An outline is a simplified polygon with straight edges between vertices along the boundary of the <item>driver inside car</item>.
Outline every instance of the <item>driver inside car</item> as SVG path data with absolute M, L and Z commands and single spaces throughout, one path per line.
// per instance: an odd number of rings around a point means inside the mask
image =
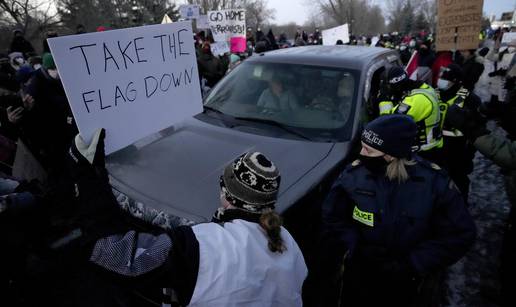
M 354 86 L 354 80 L 352 76 L 348 75 L 344 75 L 338 82 L 336 92 L 334 88 L 333 92 L 336 94 L 331 97 L 325 94 L 321 94 L 314 98 L 307 108 L 329 112 L 335 112 L 343 119 L 347 119 L 351 110 L 353 96 Z M 329 92 L 324 90 L 321 92 Z
M 285 83 L 287 76 L 279 74 L 274 74 L 268 83 L 268 88 L 265 89 L 260 96 L 257 105 L 259 107 L 273 109 L 278 109 L 282 111 L 287 111 L 299 109 L 299 104 L 297 99 L 295 95 L 290 90 L 286 88 Z

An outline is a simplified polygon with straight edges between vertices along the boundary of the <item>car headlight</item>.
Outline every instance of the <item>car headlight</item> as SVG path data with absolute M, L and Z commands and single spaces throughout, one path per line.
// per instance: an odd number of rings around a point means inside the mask
M 112 187 L 112 191 L 117 201 L 122 209 L 126 211 L 133 216 L 139 219 L 164 229 L 170 229 L 181 226 L 191 226 L 197 223 L 185 218 L 169 214 L 144 205 L 143 203 L 136 201 L 123 193 L 119 191 Z

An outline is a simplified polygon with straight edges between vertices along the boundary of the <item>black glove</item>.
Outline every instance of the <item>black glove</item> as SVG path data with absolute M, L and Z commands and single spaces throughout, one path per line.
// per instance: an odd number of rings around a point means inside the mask
M 462 108 L 457 105 L 453 105 L 448 109 L 445 121 L 445 125 L 451 127 L 455 128 L 459 130 L 468 138 L 473 141 L 477 139 L 478 137 L 489 134 L 490 132 L 486 127 L 486 119 L 476 110 L 468 108 Z
M 87 256 L 89 250 L 98 239 L 112 234 L 122 233 L 131 229 L 126 221 L 127 215 L 119 206 L 111 190 L 105 164 L 104 144 L 105 130 L 100 128 L 94 135 L 90 144 L 86 144 L 79 134 L 75 137 L 68 153 L 66 162 L 72 185 L 72 190 L 74 204 L 70 205 L 71 215 L 67 228 L 69 233 L 63 235 L 67 238 L 72 232 L 74 237 L 80 236 L 71 243 L 72 248 L 78 247 L 83 250 L 83 256 Z
M 494 71 L 488 74 L 489 77 L 501 76 L 505 76 L 507 72 L 507 70 L 505 69 L 500 69 L 495 71 Z

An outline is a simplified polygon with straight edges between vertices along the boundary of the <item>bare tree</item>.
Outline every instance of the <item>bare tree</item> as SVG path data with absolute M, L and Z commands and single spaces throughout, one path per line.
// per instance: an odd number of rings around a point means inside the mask
M 384 24 L 384 19 L 381 13 L 381 9 L 377 6 L 372 4 L 367 0 L 317 0 L 313 2 L 324 18 L 329 21 L 322 26 L 333 26 L 345 24 L 349 24 L 350 32 L 356 34 L 369 34 L 383 30 Z M 371 24 L 371 20 L 375 20 L 375 22 Z
M 17 28 L 21 30 L 24 34 L 25 38 L 33 43 L 34 46 L 39 47 L 39 44 L 34 44 L 36 42 L 42 40 L 47 30 L 58 26 L 59 20 L 56 13 L 53 9 L 53 5 L 52 1 L 34 0 L 0 0 L 0 49 L 4 49 L 8 45 L 12 35 L 10 30 Z

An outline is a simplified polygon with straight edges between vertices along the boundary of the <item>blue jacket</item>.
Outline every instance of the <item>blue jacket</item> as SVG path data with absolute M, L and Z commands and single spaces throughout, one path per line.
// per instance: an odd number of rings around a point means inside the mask
M 417 164 L 406 167 L 411 179 L 401 184 L 391 181 L 387 177 L 373 174 L 364 167 L 358 160 L 344 170 L 334 184 L 322 207 L 323 221 L 323 236 L 341 244 L 341 249 L 349 250 L 350 259 L 360 257 L 362 262 L 371 259 L 377 262 L 406 261 L 418 273 L 422 275 L 448 266 L 459 260 L 471 246 L 475 238 L 475 226 L 459 192 L 445 172 L 435 165 L 416 157 Z

